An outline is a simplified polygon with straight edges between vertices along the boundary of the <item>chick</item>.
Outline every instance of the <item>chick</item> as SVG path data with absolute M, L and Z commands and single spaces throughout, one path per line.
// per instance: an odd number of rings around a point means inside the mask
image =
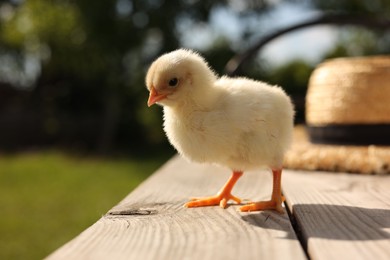
M 229 168 L 232 172 L 231 177 L 218 193 L 214 196 L 193 199 L 186 203 L 185 207 L 195 207 L 217 205 L 225 208 L 229 199 L 241 204 L 241 199 L 232 195 L 231 192 L 238 179 L 242 176 L 244 171 L 266 167 L 272 170 L 273 176 L 273 188 L 271 200 L 251 203 L 240 207 L 240 211 L 250 211 L 274 209 L 281 213 L 284 212 L 282 207 L 283 197 L 281 191 L 281 178 L 283 158 L 292 140 L 294 110 L 290 99 L 280 87 L 272 86 L 262 82 L 244 78 L 218 77 L 199 54 L 190 50 L 180 49 L 163 55 L 153 62 L 146 75 L 146 85 L 150 93 L 147 105 L 151 106 L 156 103 L 163 106 L 164 114 L 164 130 L 170 142 L 182 156 L 194 162 L 218 164 Z

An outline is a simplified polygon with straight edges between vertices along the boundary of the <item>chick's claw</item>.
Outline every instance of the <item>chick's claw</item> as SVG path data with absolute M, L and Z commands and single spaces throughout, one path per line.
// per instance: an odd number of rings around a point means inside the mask
M 230 194 L 219 194 L 217 195 L 208 197 L 198 198 L 191 198 L 189 202 L 187 202 L 184 206 L 188 208 L 197 207 L 209 206 L 220 205 L 221 208 L 226 208 L 228 200 L 232 200 L 239 204 L 241 201 L 241 199 Z
M 268 201 L 263 201 L 251 203 L 248 204 L 240 207 L 239 210 L 242 212 L 258 211 L 265 210 L 271 210 L 269 209 L 275 210 L 280 213 L 283 214 L 284 212 L 284 210 L 282 206 L 282 201 L 270 200 Z

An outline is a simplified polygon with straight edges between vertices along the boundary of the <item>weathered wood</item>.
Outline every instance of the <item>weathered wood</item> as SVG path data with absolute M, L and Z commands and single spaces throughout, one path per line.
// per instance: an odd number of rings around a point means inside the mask
M 297 226 L 300 231 L 309 256 L 312 259 L 390 259 L 390 176 L 367 176 L 348 174 L 339 174 L 312 172 L 302 172 L 286 171 L 283 178 L 284 192 L 287 199 L 287 204 L 295 218 Z
M 187 209 L 182 206 L 190 196 L 214 195 L 231 174 L 227 170 L 216 167 L 188 163 L 179 157 L 175 157 L 147 180 L 108 213 L 97 222 L 77 237 L 49 256 L 48 259 L 200 259 L 307 259 L 296 237 L 287 214 L 281 215 L 271 211 L 247 213 L 239 213 L 237 205 L 231 205 L 225 210 L 218 207 L 208 207 Z M 271 174 L 264 172 L 247 172 L 239 181 L 233 191 L 236 196 L 255 200 L 268 199 L 271 193 Z

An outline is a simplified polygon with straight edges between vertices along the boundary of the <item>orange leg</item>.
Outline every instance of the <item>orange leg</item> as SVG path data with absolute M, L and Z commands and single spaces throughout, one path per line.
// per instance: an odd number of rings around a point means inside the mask
M 192 198 L 191 201 L 187 202 L 184 206 L 189 208 L 192 207 L 200 207 L 205 206 L 220 205 L 220 207 L 225 208 L 226 208 L 227 202 L 231 199 L 240 204 L 241 200 L 241 199 L 232 195 L 231 192 L 234 186 L 238 179 L 242 176 L 243 172 L 239 171 L 234 171 L 228 181 L 218 193 L 217 195 L 208 197 L 198 198 Z
M 273 189 L 271 199 L 272 200 L 250 203 L 239 208 L 240 211 L 255 211 L 273 209 L 279 212 L 280 213 L 284 213 L 284 211 L 282 205 L 283 200 L 284 202 L 284 197 L 282 196 L 281 189 L 281 174 L 282 170 L 280 169 L 274 169 L 272 170 L 273 174 Z

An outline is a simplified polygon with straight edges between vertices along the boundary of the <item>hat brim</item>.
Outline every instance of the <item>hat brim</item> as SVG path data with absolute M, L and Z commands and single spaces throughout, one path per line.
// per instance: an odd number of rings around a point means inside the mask
M 303 126 L 297 126 L 294 130 L 294 139 L 292 147 L 285 156 L 284 167 L 291 169 L 314 171 L 348 172 L 350 173 L 367 174 L 390 174 L 390 146 L 379 146 L 375 145 L 363 146 L 337 145 L 316 144 L 310 143 L 305 127 Z

